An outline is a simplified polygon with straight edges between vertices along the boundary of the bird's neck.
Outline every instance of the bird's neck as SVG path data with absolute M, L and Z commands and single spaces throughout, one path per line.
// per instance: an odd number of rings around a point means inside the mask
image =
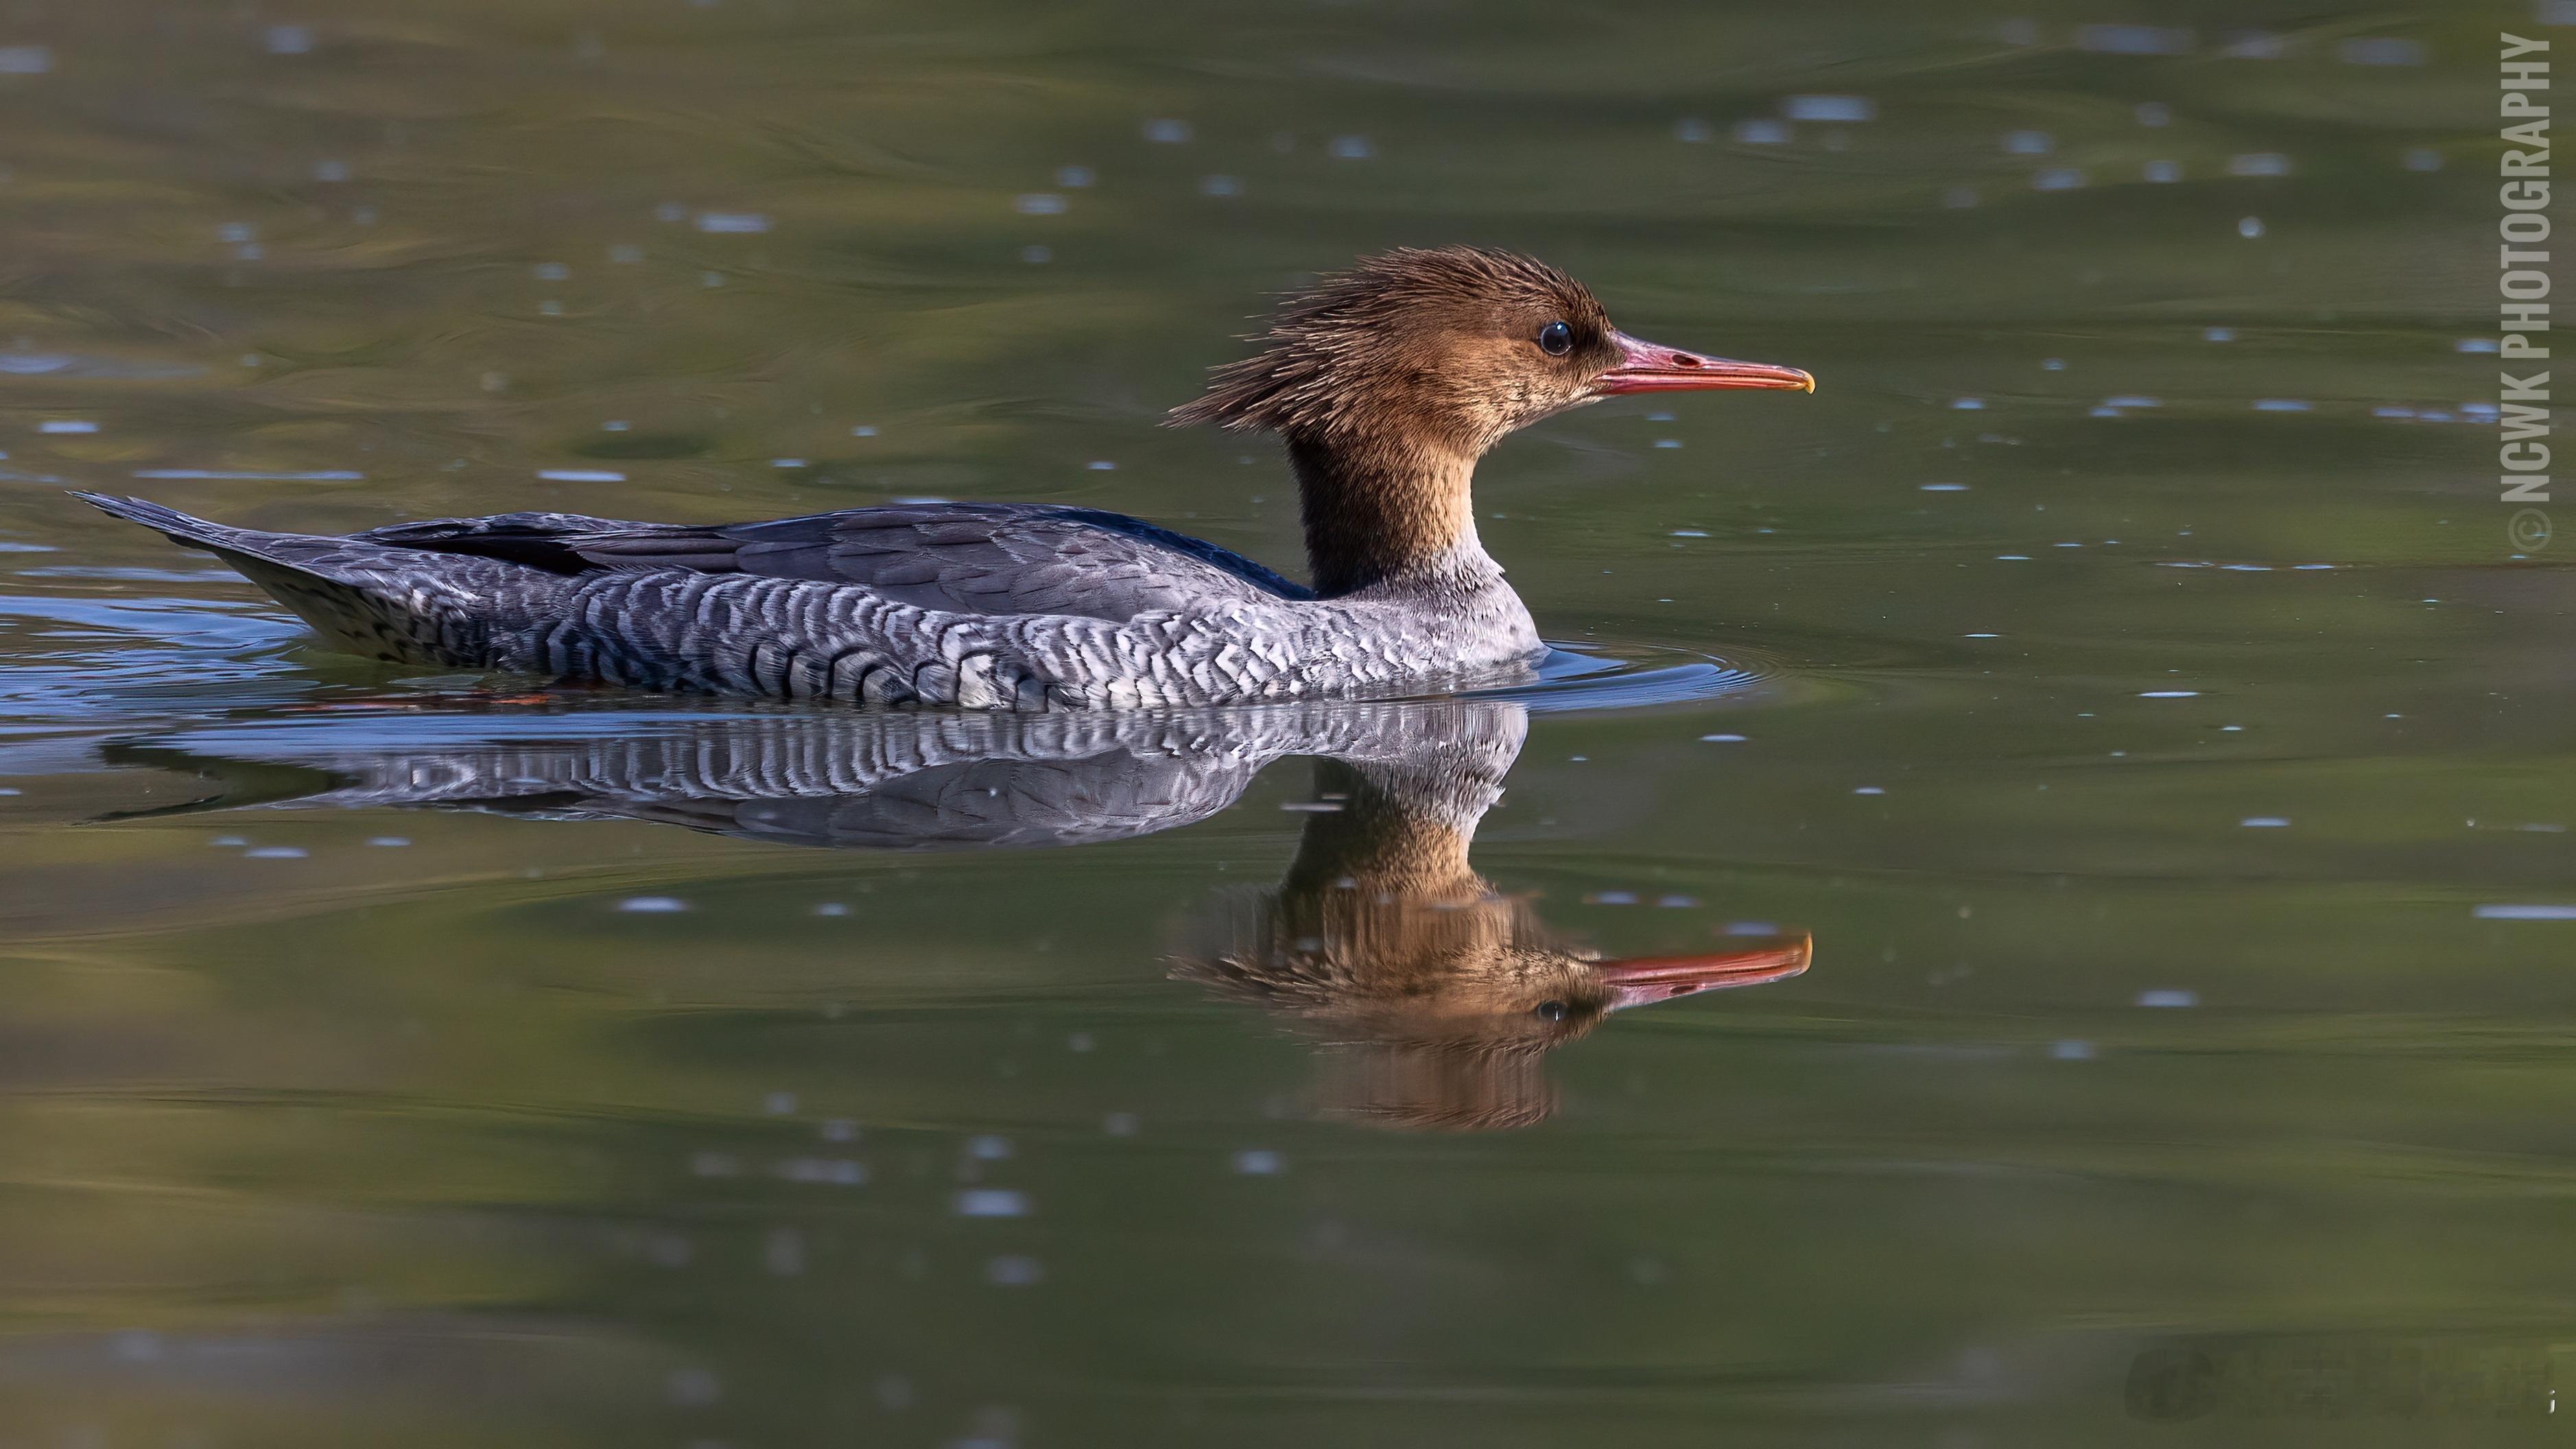
M 1290 438 L 1288 451 L 1299 485 L 1307 554 L 1317 594 L 1330 598 L 1382 586 L 1475 592 L 1499 582 L 1501 572 L 1484 552 L 1474 529 L 1471 488 L 1475 456 L 1438 446 L 1398 441 Z

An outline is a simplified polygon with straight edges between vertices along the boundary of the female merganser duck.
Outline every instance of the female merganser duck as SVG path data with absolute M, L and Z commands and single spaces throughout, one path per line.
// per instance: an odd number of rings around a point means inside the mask
M 1552 266 L 1503 251 L 1445 247 L 1376 256 L 1284 302 L 1255 357 L 1218 369 L 1207 392 L 1172 418 L 1282 434 L 1299 484 L 1312 588 L 1226 550 L 1123 515 L 1070 506 L 978 503 L 888 506 L 725 526 L 637 523 L 542 511 L 402 524 L 344 537 L 274 533 L 216 525 L 146 501 L 80 494 L 98 507 L 224 559 L 320 631 L 359 652 L 388 661 L 548 674 L 560 680 L 739 695 L 1024 710 L 1212 704 L 1454 684 L 1535 658 L 1543 649 L 1528 612 L 1476 538 L 1469 487 L 1475 460 L 1510 432 L 1557 412 L 1621 393 L 1728 388 L 1814 389 L 1805 371 L 1715 358 L 1640 341 L 1615 330 L 1588 290 Z

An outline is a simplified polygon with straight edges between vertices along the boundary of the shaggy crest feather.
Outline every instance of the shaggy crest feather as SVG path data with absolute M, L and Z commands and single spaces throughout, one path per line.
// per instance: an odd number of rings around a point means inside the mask
M 1269 430 L 1307 439 L 1371 430 L 1378 419 L 1406 419 L 1416 426 L 1450 421 L 1462 448 L 1473 454 L 1494 440 L 1480 420 L 1471 424 L 1453 394 L 1477 380 L 1440 376 L 1423 365 L 1440 350 L 1426 344 L 1443 334 L 1523 335 L 1548 318 L 1566 318 L 1587 342 L 1608 332 L 1606 313 L 1583 284 L 1543 261 L 1500 249 L 1451 246 L 1427 249 L 1403 248 L 1376 255 L 1282 298 L 1266 331 L 1249 339 L 1267 345 L 1252 357 L 1216 368 L 1204 395 L 1171 411 L 1172 426 L 1211 423 L 1233 430 Z

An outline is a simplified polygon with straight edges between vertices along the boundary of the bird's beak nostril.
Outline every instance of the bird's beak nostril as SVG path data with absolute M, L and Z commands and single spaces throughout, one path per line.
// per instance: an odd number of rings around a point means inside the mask
M 1614 331 L 1609 336 L 1621 353 L 1621 361 L 1595 377 L 1590 390 L 1595 397 L 1652 391 L 1740 388 L 1814 391 L 1814 378 L 1803 370 L 1707 356 L 1660 344 L 1650 344 Z

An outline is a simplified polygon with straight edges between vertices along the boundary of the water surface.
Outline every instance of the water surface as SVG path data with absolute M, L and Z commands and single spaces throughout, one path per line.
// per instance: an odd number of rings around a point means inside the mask
M 96 0 L 0 17 L 0 1170 L 0 1444 L 794 1445 L 2463 1443 L 2541 1435 L 2576 1332 L 2573 845 L 2565 551 L 2516 546 L 2492 490 L 2492 54 L 2497 27 L 2568 39 L 2566 6 L 1631 6 L 589 3 L 187 6 Z M 1289 565 L 1295 504 L 1267 444 L 1156 426 L 1275 290 L 1366 250 L 1461 240 L 1529 248 L 1585 277 L 1633 332 L 1817 372 L 1818 394 L 1629 400 L 1545 423 L 1481 468 L 1478 528 L 1566 655 L 1547 683 L 1478 699 L 1047 724 L 823 714 L 390 673 L 330 654 L 231 572 L 65 500 L 64 487 L 137 492 L 227 521 L 317 530 L 520 508 L 717 520 L 934 496 L 1114 506 Z

